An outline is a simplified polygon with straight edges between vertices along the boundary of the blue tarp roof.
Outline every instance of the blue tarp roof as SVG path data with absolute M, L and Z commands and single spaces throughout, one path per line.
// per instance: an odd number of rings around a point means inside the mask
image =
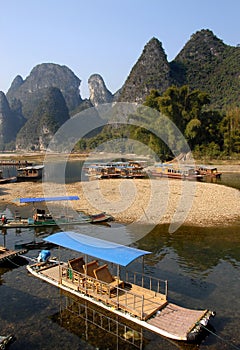
M 150 252 L 122 245 L 93 237 L 70 231 L 65 232 L 61 232 L 55 233 L 43 239 L 46 241 L 73 250 L 110 262 L 124 266 L 126 266 L 139 257 L 146 254 L 150 254 Z
M 31 202 L 32 203 L 37 202 L 58 201 L 76 200 L 77 200 L 81 199 L 77 196 L 61 196 L 59 197 L 47 197 L 29 198 L 21 198 L 19 199 L 20 203 L 27 203 Z

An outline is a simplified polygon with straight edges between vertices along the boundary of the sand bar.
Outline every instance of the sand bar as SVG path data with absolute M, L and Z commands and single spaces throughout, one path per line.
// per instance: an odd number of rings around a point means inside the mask
M 69 195 L 79 195 L 80 201 L 70 202 L 74 209 L 81 209 L 90 214 L 94 214 L 103 211 L 114 216 L 116 221 L 124 223 L 129 223 L 133 222 L 157 224 L 167 224 L 177 222 L 198 226 L 207 226 L 226 225 L 231 224 L 240 220 L 240 191 L 226 186 L 208 183 L 163 179 L 156 179 L 152 180 L 146 179 L 109 179 L 105 180 L 98 180 L 87 182 L 80 182 L 64 185 L 66 186 L 50 183 L 47 184 L 27 182 L 18 182 L 1 185 L 0 190 L 0 203 L 1 211 L 10 205 L 17 206 L 19 211 L 24 205 L 16 203 L 13 204 L 14 199 L 22 197 L 35 197 Z

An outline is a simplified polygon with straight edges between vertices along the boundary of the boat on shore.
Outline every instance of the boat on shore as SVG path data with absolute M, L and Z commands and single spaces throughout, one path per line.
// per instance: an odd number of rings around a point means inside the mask
M 174 163 L 157 163 L 151 171 L 150 169 L 150 174 L 154 177 L 164 177 L 176 179 L 187 180 L 192 180 L 199 181 L 203 180 L 204 176 L 202 174 L 201 175 L 199 170 L 191 166 L 185 165 L 180 167 Z
M 222 174 L 222 173 L 218 171 L 217 167 L 207 166 L 204 165 L 200 165 L 195 168 L 199 171 L 199 173 L 202 175 L 207 177 L 216 178 L 220 179 Z
M 90 178 L 99 179 L 122 178 L 146 178 L 147 174 L 143 167 L 140 163 L 131 161 L 126 161 L 128 162 L 112 162 L 95 164 L 91 164 L 86 168 L 87 172 L 86 176 L 87 175 Z
M 40 180 L 42 177 L 43 173 L 44 165 L 33 165 L 29 166 L 21 167 L 17 168 L 17 181 L 31 181 Z
M 137 259 L 142 258 L 150 252 L 137 249 L 102 240 L 74 232 L 69 231 L 52 234 L 43 240 L 80 253 L 84 255 L 66 262 L 54 260 L 48 260 L 27 265 L 27 270 L 34 276 L 75 296 L 88 301 L 131 322 L 157 334 L 175 340 L 189 342 L 194 342 L 200 339 L 209 322 L 209 320 L 215 313 L 207 309 L 203 310 L 194 310 L 185 308 L 168 301 L 168 282 L 145 274 L 130 270 L 129 265 Z M 102 263 L 100 266 L 99 259 Z

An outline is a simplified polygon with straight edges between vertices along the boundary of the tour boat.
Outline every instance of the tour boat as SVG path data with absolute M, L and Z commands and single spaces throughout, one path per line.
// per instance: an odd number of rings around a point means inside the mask
M 142 258 L 150 252 L 118 244 L 93 237 L 70 231 L 54 233 L 43 240 L 83 254 L 66 262 L 48 259 L 44 261 L 27 265 L 27 269 L 32 275 L 73 295 L 86 300 L 133 323 L 157 334 L 174 340 L 190 342 L 199 340 L 205 331 L 210 319 L 215 313 L 207 309 L 203 310 L 196 310 L 185 308 L 168 301 L 168 282 L 145 274 L 130 270 L 129 265 L 137 259 Z
M 212 166 L 211 166 L 200 165 L 195 168 L 200 172 L 200 174 L 207 177 L 216 178 L 220 179 L 222 174 L 223 173 L 219 172 L 217 168 Z
M 164 177 L 176 179 L 187 180 L 198 180 L 198 181 L 203 179 L 203 175 L 202 174 L 201 175 L 199 170 L 195 169 L 194 167 L 185 165 L 181 167 L 176 165 L 177 164 L 164 163 L 160 163 L 155 165 L 153 170 L 150 171 L 150 174 L 155 177 Z

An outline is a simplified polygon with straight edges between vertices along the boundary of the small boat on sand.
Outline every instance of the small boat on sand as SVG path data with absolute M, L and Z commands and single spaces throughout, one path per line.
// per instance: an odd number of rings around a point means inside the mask
M 105 212 L 101 212 L 103 213 L 89 215 L 91 222 L 91 223 L 95 224 L 99 223 L 103 223 L 107 222 L 112 221 L 114 220 L 113 216 L 110 215 Z
M 32 166 L 21 167 L 17 168 L 17 181 L 31 181 L 40 180 L 42 177 L 43 173 L 44 165 L 30 165 Z
M 46 241 L 84 254 L 66 262 L 48 259 L 44 261 L 27 265 L 28 271 L 34 276 L 71 294 L 88 301 L 96 305 L 159 335 L 175 340 L 190 342 L 199 340 L 210 319 L 215 313 L 207 309 L 203 310 L 194 310 L 182 307 L 168 301 L 168 282 L 145 274 L 130 270 L 129 265 L 138 258 L 142 258 L 150 252 L 137 249 L 102 240 L 97 238 L 70 231 L 67 232 L 59 232 L 43 239 Z
M 200 165 L 196 167 L 196 168 L 202 176 L 210 177 L 212 178 L 216 178 L 220 179 L 222 174 L 223 173 L 219 172 L 217 168 L 213 166 L 210 166 Z

